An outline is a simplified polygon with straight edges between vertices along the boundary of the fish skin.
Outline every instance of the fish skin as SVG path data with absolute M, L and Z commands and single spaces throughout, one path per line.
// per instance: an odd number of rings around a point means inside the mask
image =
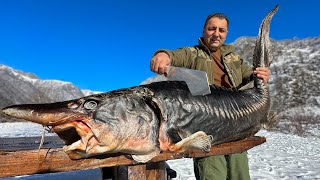
M 131 154 L 137 162 L 146 162 L 162 151 L 182 152 L 188 149 L 199 149 L 208 151 L 212 145 L 243 139 L 252 136 L 268 123 L 268 116 L 270 105 L 269 88 L 261 79 L 254 77 L 254 88 L 243 90 L 230 89 L 214 86 L 210 86 L 212 93 L 204 96 L 192 96 L 184 82 L 174 81 L 157 82 L 146 85 L 137 86 L 89 96 L 69 101 L 45 104 L 33 104 L 15 105 L 7 107 L 2 110 L 4 114 L 52 127 L 52 131 L 65 141 L 64 151 L 73 159 L 86 158 L 102 154 L 118 153 L 118 152 Z M 254 67 L 268 67 L 271 63 L 269 37 L 269 27 L 271 18 L 277 10 L 277 5 L 267 16 L 261 24 L 254 55 Z

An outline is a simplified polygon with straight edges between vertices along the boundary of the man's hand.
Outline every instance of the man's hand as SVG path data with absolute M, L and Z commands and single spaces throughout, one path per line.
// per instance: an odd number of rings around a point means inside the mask
M 265 68 L 259 67 L 261 68 L 257 68 L 254 70 L 254 74 L 258 75 L 256 76 L 258 77 L 262 79 L 263 79 L 263 81 L 265 84 L 269 82 L 268 81 L 270 77 L 270 72 L 269 68 Z
M 150 67 L 151 71 L 152 71 L 159 74 L 164 74 L 166 73 L 166 69 L 170 64 L 170 58 L 168 54 L 164 52 L 160 52 L 158 53 L 151 59 L 150 63 Z

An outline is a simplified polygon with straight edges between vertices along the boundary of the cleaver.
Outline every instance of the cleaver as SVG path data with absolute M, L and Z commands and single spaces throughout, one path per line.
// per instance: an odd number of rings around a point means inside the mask
M 148 79 L 142 82 L 141 84 L 148 84 L 153 82 L 164 81 L 182 81 L 186 82 L 187 86 L 188 86 L 189 90 L 193 96 L 204 95 L 209 94 L 211 93 L 210 88 L 208 81 L 207 73 L 203 71 L 190 69 L 181 67 L 167 66 L 167 69 L 165 75 L 158 75 L 154 77 Z

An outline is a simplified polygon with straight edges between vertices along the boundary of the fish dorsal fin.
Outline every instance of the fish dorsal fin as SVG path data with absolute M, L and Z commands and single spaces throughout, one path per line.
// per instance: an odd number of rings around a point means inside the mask
M 154 151 L 150 152 L 152 153 L 141 155 L 131 155 L 133 159 L 137 162 L 144 163 L 150 160 L 154 157 L 158 155 L 160 152 L 160 150 L 156 150 Z

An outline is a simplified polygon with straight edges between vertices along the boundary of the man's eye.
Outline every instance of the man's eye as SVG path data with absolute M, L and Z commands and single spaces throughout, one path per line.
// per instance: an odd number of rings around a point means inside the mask
M 227 30 L 223 28 L 219 28 L 219 32 L 223 33 L 227 32 Z
M 210 31 L 214 31 L 218 28 L 214 27 L 209 27 L 208 30 Z

